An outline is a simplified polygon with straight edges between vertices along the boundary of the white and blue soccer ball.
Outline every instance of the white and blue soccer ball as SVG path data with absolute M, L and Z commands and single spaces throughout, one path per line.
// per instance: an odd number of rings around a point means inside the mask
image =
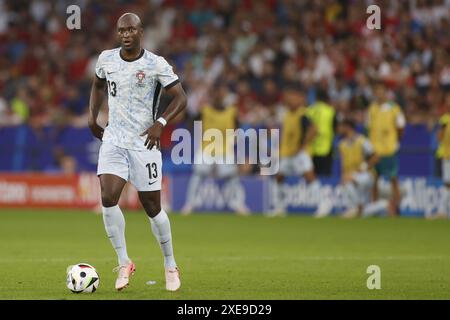
M 99 275 L 94 267 L 86 263 L 80 263 L 78 264 L 72 265 L 67 268 L 67 288 L 74 293 L 92 293 L 96 291 L 99 285 Z

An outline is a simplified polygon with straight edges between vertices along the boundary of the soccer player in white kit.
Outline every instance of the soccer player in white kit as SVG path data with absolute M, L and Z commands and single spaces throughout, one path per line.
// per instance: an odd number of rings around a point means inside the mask
M 119 18 L 117 24 L 118 39 L 122 45 L 118 48 L 103 51 L 100 55 L 95 69 L 96 76 L 92 85 L 89 107 L 89 126 L 94 136 L 102 140 L 99 157 L 97 174 L 100 180 L 103 218 L 106 232 L 117 254 L 118 260 L 118 276 L 114 287 L 119 291 L 128 285 L 130 276 L 135 272 L 135 265 L 127 254 L 125 238 L 125 220 L 118 203 L 122 191 L 128 180 L 138 189 L 139 198 L 149 218 L 152 231 L 161 247 L 164 257 L 166 289 L 174 292 L 181 286 L 179 270 L 174 259 L 170 222 L 166 213 L 161 207 L 160 194 L 162 178 L 162 158 L 159 149 L 159 139 L 164 126 L 186 107 L 186 96 L 177 76 L 165 59 L 142 48 L 143 27 L 138 16 L 128 12 Z M 108 89 L 109 116 L 106 128 L 100 127 L 96 121 L 104 97 L 105 85 Z M 157 119 L 158 104 L 162 88 L 173 98 L 165 112 Z

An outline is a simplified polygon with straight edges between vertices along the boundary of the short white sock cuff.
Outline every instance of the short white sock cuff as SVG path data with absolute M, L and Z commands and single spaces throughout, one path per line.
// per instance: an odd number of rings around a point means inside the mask
M 168 220 L 168 216 L 166 212 L 162 209 L 161 210 L 155 217 L 151 218 L 150 217 L 151 222 L 157 224 L 155 225 L 160 225 L 164 223 Z
M 103 211 L 104 213 L 108 213 L 116 211 L 117 209 L 121 209 L 119 207 L 119 205 L 117 205 L 110 207 L 106 207 L 102 206 Z

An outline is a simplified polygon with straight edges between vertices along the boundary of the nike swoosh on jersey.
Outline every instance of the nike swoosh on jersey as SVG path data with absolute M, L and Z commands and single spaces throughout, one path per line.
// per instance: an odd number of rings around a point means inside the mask
M 151 185 L 157 182 L 157 179 L 156 181 L 150 182 L 149 181 L 149 185 Z

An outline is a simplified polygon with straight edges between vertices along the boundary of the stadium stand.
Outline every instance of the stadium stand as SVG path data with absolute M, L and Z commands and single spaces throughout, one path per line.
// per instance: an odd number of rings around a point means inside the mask
M 96 1 L 0 0 L 0 170 L 5 171 L 58 171 L 61 154 L 75 157 L 77 171 L 94 171 L 98 144 L 90 135 L 86 125 L 89 91 L 96 59 L 101 50 L 115 46 L 115 32 L 111 27 L 122 12 L 131 11 L 139 13 L 145 26 L 145 47 L 169 58 L 180 75 L 189 97 L 187 116 L 171 127 L 189 127 L 198 109 L 212 98 L 217 84 L 225 84 L 229 90 L 227 100 L 238 105 L 241 127 L 273 127 L 282 106 L 281 93 L 285 85 L 298 84 L 307 94 L 309 104 L 314 103 L 316 87 L 326 86 L 334 107 L 341 116 L 356 115 L 360 125 L 364 124 L 365 112 L 372 97 L 372 81 L 384 80 L 408 118 L 408 125 L 400 149 L 400 175 L 432 176 L 434 172 L 435 130 L 438 118 L 444 111 L 444 99 L 450 88 L 450 0 L 375 1 L 382 9 L 382 31 L 366 29 L 366 5 L 365 1 L 338 0 L 316 1 L 214 1 Z M 81 30 L 67 30 L 65 23 L 67 16 L 66 9 L 69 4 L 79 4 L 82 13 Z M 166 170 L 190 171 L 189 166 L 178 167 L 168 164 Z M 163 140 L 163 149 L 170 149 L 170 129 Z

